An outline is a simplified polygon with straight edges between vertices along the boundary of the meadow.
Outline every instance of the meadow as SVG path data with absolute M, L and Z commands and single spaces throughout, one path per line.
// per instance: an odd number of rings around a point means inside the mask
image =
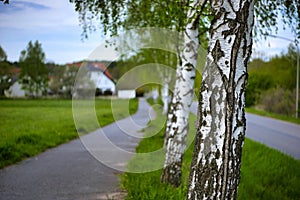
M 33 156 L 48 149 L 69 141 L 78 137 L 78 133 L 74 123 L 72 109 L 72 100 L 35 100 L 15 99 L 13 100 L 5 99 L 0 101 L 0 168 L 13 164 L 25 158 Z M 138 102 L 136 99 L 129 102 L 124 100 L 95 99 L 95 109 L 99 125 L 104 126 L 114 121 L 125 117 L 137 111 Z M 83 130 L 79 130 L 80 132 L 87 133 L 98 127 L 88 127 Z M 84 117 L 85 110 L 83 107 L 81 112 Z M 114 106 L 113 113 L 111 107 L 112 101 Z M 87 103 L 89 100 L 82 100 L 83 103 Z
M 246 138 L 243 150 L 241 173 L 241 181 L 239 186 L 238 199 L 242 200 L 265 199 L 299 199 L 300 195 L 299 184 L 300 186 L 300 160 L 296 160 L 278 151 Z M 152 199 L 177 200 L 185 199 L 191 160 L 193 152 L 193 144 L 191 144 L 184 154 L 182 168 L 183 170 L 182 183 L 179 188 L 175 188 L 167 184 L 162 184 L 160 181 L 161 169 L 145 173 L 125 173 L 121 175 L 121 181 L 123 189 L 127 191 L 128 195 L 126 199 L 134 200 L 139 199 L 148 200 Z M 161 127 L 162 121 L 165 121 L 165 117 L 159 114 L 162 110 L 157 110 L 157 118 L 150 123 L 149 127 L 144 130 L 146 136 L 153 135 L 153 131 L 162 128 L 155 136 L 146 138 L 142 140 L 136 150 L 139 153 L 145 153 L 154 151 L 163 147 L 164 135 L 164 128 Z M 196 116 L 191 114 L 190 121 L 189 142 L 194 137 Z M 128 164 L 129 170 L 136 167 L 141 161 L 139 157 L 134 157 Z M 164 157 L 155 159 L 162 167 Z

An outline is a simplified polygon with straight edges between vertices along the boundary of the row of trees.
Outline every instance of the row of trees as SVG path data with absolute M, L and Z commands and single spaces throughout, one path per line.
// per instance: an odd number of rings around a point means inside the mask
M 206 58 L 206 66 L 202 75 L 202 82 L 200 90 L 197 131 L 194 154 L 191 167 L 187 199 L 235 199 L 240 177 L 241 156 L 246 126 L 244 109 L 245 103 L 245 88 L 247 80 L 247 69 L 252 49 L 252 31 L 254 24 L 254 13 L 256 13 L 259 24 L 255 27 L 254 33 L 268 34 L 277 23 L 279 12 L 285 16 L 284 23 L 295 27 L 294 31 L 299 37 L 300 21 L 300 2 L 283 0 L 278 1 L 260 0 L 256 1 L 250 0 L 230 0 L 218 1 L 214 0 L 172 1 L 157 0 L 153 1 L 130 1 L 115 0 L 94 2 L 93 0 L 70 0 L 78 11 L 85 35 L 94 28 L 93 23 L 95 19 L 100 21 L 105 34 L 115 35 L 121 30 L 132 28 L 148 26 L 162 27 L 177 30 L 183 37 L 183 42 L 177 53 L 176 81 L 169 111 L 165 136 L 166 157 L 161 180 L 179 187 L 181 180 L 181 164 L 183 153 L 185 149 L 186 134 L 188 129 L 188 115 L 193 96 L 193 88 L 195 76 L 196 63 L 200 41 L 208 36 L 208 52 Z

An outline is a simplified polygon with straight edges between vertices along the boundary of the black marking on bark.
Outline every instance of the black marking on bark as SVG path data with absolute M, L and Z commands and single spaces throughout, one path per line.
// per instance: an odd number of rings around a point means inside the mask
M 216 62 L 219 61 L 220 58 L 224 57 L 224 53 L 221 48 L 221 46 L 219 40 L 218 41 L 217 39 L 214 47 L 211 53 L 213 57 Z
M 174 131 L 174 136 L 177 132 L 178 134 L 178 130 L 179 128 L 178 127 L 174 127 L 172 128 Z
M 177 116 L 174 114 L 173 113 L 171 120 L 172 123 L 176 123 L 177 121 Z
M 230 44 L 232 40 L 231 36 L 228 40 L 229 45 Z
M 194 69 L 194 65 L 190 63 L 186 63 L 184 66 L 184 69 L 189 72 L 193 71 Z
M 208 116 L 207 115 L 207 113 L 206 109 L 203 113 L 204 117 Z

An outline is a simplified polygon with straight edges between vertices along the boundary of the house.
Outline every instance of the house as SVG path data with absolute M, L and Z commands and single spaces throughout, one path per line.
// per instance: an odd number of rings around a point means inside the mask
M 65 79 L 59 80 L 54 79 L 55 74 L 49 74 L 49 79 L 48 86 L 55 84 L 55 81 L 60 81 L 62 85 L 60 88 L 61 92 L 68 91 L 68 90 L 72 91 L 73 86 L 78 70 L 70 70 L 70 67 L 77 67 L 78 69 L 83 66 L 85 66 L 87 70 L 87 74 L 88 78 L 85 84 L 93 83 L 96 89 L 96 95 L 109 95 L 116 94 L 116 85 L 111 75 L 104 64 L 100 62 L 88 61 L 86 62 L 78 62 L 66 64 L 67 68 L 63 72 L 64 76 L 69 77 L 70 80 Z M 19 98 L 28 96 L 28 92 L 23 89 L 22 83 L 18 79 L 21 68 L 13 68 L 11 73 L 14 74 L 11 87 L 4 92 L 7 97 L 19 97 Z M 50 95 L 51 90 L 49 86 L 48 91 Z M 86 89 L 81 90 L 84 92 Z M 41 93 L 39 96 L 43 95 Z
M 89 79 L 90 80 L 95 84 L 96 90 L 96 94 L 115 94 L 116 92 L 116 85 L 111 75 L 107 69 L 107 68 L 103 63 L 95 61 L 87 61 L 85 62 L 77 62 L 69 64 L 67 64 L 67 66 L 80 67 L 84 66 L 87 70 Z
M 10 71 L 10 72 L 12 75 L 12 85 L 8 88 L 10 89 L 5 90 L 4 93 L 6 97 L 15 98 L 22 98 L 26 96 L 26 92 L 25 91 L 22 87 L 22 83 L 21 85 L 18 81 L 18 77 L 21 69 L 19 68 L 12 68 Z
M 26 96 L 26 93 L 24 89 L 23 89 L 21 84 L 17 81 L 15 81 L 10 87 L 9 89 L 4 92 L 6 97 L 13 98 L 22 98 Z

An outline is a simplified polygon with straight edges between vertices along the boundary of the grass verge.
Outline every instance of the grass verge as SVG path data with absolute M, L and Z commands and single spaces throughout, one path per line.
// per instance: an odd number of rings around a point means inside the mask
M 1 124 L 0 129 L 0 168 L 13 164 L 27 157 L 33 156 L 47 149 L 69 141 L 79 136 L 75 127 L 72 112 L 72 100 L 5 100 L 0 100 L 0 120 Z M 111 106 L 111 100 L 97 100 L 95 102 L 96 115 L 100 126 L 104 126 L 114 121 L 128 116 L 128 102 L 124 100 L 114 100 L 114 112 L 112 115 Z M 137 111 L 138 100 L 131 100 L 129 104 L 129 113 L 131 114 Z M 86 132 L 91 130 L 86 129 Z
M 272 113 L 262 110 L 258 110 L 254 108 L 246 108 L 246 112 L 263 116 L 277 119 L 293 123 L 300 124 L 300 118 L 296 119 L 295 117 L 291 117 L 283 115 Z
M 300 162 L 275 150 L 248 139 L 246 139 L 243 151 L 241 174 L 241 181 L 239 189 L 238 199 L 299 199 L 300 195 L 299 185 L 300 183 Z M 185 199 L 186 192 L 191 159 L 193 151 L 193 143 L 187 150 L 184 155 L 183 162 L 183 173 L 182 180 L 183 184 L 178 188 L 175 188 L 169 185 L 160 183 L 161 169 L 155 171 L 144 173 L 125 173 L 121 175 L 121 183 L 123 188 L 129 192 L 126 199 L 135 200 L 139 199 L 148 200 L 148 199 L 165 200 L 169 199 L 180 200 Z M 150 152 L 162 148 L 164 136 L 163 138 L 164 129 L 163 129 L 152 137 L 146 138 L 142 140 L 136 150 L 139 153 Z M 190 115 L 190 126 L 189 137 L 193 137 L 192 133 L 195 133 L 194 123 L 196 119 L 195 115 Z M 145 135 L 149 134 L 157 122 L 164 120 L 159 114 L 158 116 L 149 128 L 145 129 Z M 129 168 L 139 163 L 136 157 L 129 162 L 128 167 Z M 161 113 L 161 111 L 157 111 L 157 113 Z

